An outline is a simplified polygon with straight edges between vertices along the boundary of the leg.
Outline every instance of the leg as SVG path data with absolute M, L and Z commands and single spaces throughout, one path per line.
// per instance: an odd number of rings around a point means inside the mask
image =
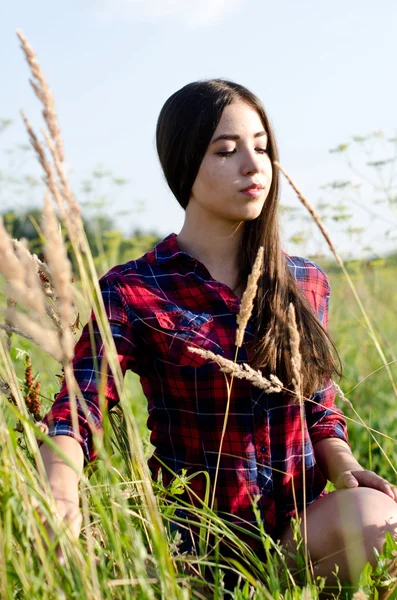
M 381 551 L 384 542 L 386 530 L 397 537 L 397 503 L 381 492 L 368 488 L 355 488 L 335 491 L 319 499 L 307 507 L 307 522 L 308 548 L 311 559 L 315 565 L 315 574 L 328 578 L 326 583 L 332 585 L 336 582 L 332 574 L 335 569 L 335 563 L 339 565 L 339 578 L 341 582 L 348 582 L 355 584 L 364 565 L 367 561 L 374 565 L 375 561 L 373 548 Z M 294 548 L 291 529 L 287 528 L 281 535 L 281 543 Z M 303 511 L 298 515 L 303 519 Z

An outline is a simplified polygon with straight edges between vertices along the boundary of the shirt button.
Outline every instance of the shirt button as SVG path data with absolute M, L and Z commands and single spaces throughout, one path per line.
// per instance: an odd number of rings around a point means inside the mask
M 260 448 L 260 452 L 265 453 L 267 448 L 265 447 L 267 446 L 261 446 Z

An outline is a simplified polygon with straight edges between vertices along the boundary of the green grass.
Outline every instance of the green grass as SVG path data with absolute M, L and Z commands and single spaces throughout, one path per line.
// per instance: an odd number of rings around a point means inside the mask
M 17 410 L 2 397 L 0 404 L 2 419 L 0 434 L 2 453 L 0 487 L 2 514 L 0 522 L 0 597 L 14 598 L 223 598 L 223 574 L 231 568 L 240 573 L 241 585 L 234 593 L 234 598 L 286 598 L 318 597 L 322 582 L 306 582 L 303 575 L 288 571 L 284 563 L 285 557 L 280 547 L 271 555 L 272 542 L 262 532 L 262 541 L 268 555 L 268 562 L 261 562 L 227 525 L 223 523 L 205 505 L 195 512 L 205 533 L 208 527 L 234 550 L 234 562 L 225 563 L 221 555 L 182 556 L 177 554 L 177 542 L 167 531 L 168 520 L 173 515 L 186 481 L 176 481 L 170 491 L 156 485 L 155 494 L 165 527 L 166 545 L 155 552 L 152 528 L 136 462 L 119 444 L 120 439 L 133 448 L 131 433 L 125 425 L 116 435 L 106 420 L 105 427 L 112 448 L 107 445 L 95 467 L 87 469 L 81 490 L 84 524 L 79 543 L 62 534 L 62 542 L 67 559 L 64 567 L 60 565 L 54 554 L 55 544 L 44 544 L 46 535 L 38 512 L 32 503 L 34 497 L 41 512 L 53 520 L 48 492 L 40 481 L 35 464 L 37 449 L 31 437 L 33 426 L 27 415 L 22 418 L 26 425 L 24 433 L 16 433 Z M 344 367 L 344 376 L 341 386 L 366 424 L 393 438 L 397 433 L 396 400 L 381 360 L 366 330 L 359 310 L 343 276 L 333 273 L 331 277 L 332 290 L 330 320 L 330 330 L 340 352 Z M 394 317 L 396 268 L 379 267 L 370 273 L 356 272 L 354 281 L 367 310 L 376 325 L 385 354 L 392 361 L 396 352 L 397 324 Z M 60 366 L 28 341 L 14 335 L 10 361 L 23 388 L 24 353 L 30 353 L 34 370 L 42 384 L 43 413 L 47 410 L 58 387 L 57 376 Z M 349 422 L 349 433 L 353 451 L 364 467 L 373 469 L 391 481 L 396 480 L 393 466 L 388 463 L 364 426 Z M 146 423 L 147 415 L 146 402 L 137 377 L 129 372 L 124 381 L 124 414 L 127 421 L 134 417 L 146 457 L 152 453 Z M 376 438 L 389 458 L 395 454 L 395 443 L 377 433 Z M 369 593 L 380 574 L 367 571 L 363 574 L 363 585 Z M 158 552 L 167 552 L 172 571 L 159 558 Z M 7 359 L 3 358 L 0 373 L 6 378 Z M 344 405 L 346 417 L 357 420 L 356 415 Z M 216 584 L 208 584 L 210 570 Z M 302 556 L 297 557 L 297 568 L 302 567 Z M 392 373 L 396 376 L 396 365 L 392 365 Z
M 395 409 L 397 401 L 380 357 L 367 331 L 360 311 L 342 275 L 333 274 L 331 278 L 331 290 L 330 333 L 335 341 L 343 362 L 344 375 L 341 386 L 359 414 L 367 425 L 389 436 L 397 438 L 397 413 Z M 353 277 L 354 283 L 376 330 L 377 336 L 388 361 L 395 361 L 397 353 L 397 326 L 396 317 L 397 289 L 395 284 L 397 272 L 396 268 L 387 267 L 376 269 L 368 273 L 358 271 Z M 379 449 L 363 426 L 349 423 L 349 433 L 353 451 L 364 467 L 374 469 L 382 476 L 396 483 L 395 472 L 382 455 Z M 376 438 L 388 456 L 393 458 L 395 451 L 395 443 L 377 433 Z M 397 363 L 392 363 L 390 368 L 395 381 L 397 381 Z M 344 407 L 347 416 L 356 419 L 352 411 Z

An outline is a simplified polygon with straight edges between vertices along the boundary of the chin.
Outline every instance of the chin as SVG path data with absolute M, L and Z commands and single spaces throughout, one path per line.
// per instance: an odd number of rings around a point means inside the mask
M 260 215 L 262 211 L 263 206 L 259 206 L 261 207 L 253 207 L 250 209 L 241 212 L 239 219 L 243 221 L 251 221 L 257 219 Z
M 255 203 L 247 204 L 243 206 L 235 207 L 234 210 L 227 213 L 222 211 L 217 211 L 215 214 L 222 219 L 236 223 L 255 220 L 261 214 L 263 206 L 263 202 L 259 203 Z

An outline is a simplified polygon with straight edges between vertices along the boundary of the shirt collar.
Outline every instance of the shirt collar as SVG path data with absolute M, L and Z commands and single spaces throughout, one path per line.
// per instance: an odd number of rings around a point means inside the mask
M 195 272 L 201 272 L 204 280 L 211 279 L 210 273 L 206 270 L 205 266 L 196 259 L 187 253 L 181 250 L 176 240 L 177 236 L 175 233 L 172 233 L 154 247 L 155 258 L 157 265 L 164 265 L 180 261 L 185 263 L 185 265 L 191 263 L 194 267 Z M 219 288 L 219 292 L 232 313 L 238 313 L 240 308 L 240 300 L 231 291 L 228 287 L 212 279 L 212 284 L 219 284 L 214 287 Z
M 154 247 L 155 256 L 157 264 L 164 264 L 175 261 L 182 260 L 187 260 L 192 262 L 196 262 L 196 259 L 191 256 L 187 253 L 181 250 L 178 245 L 176 240 L 177 234 L 171 233 Z

